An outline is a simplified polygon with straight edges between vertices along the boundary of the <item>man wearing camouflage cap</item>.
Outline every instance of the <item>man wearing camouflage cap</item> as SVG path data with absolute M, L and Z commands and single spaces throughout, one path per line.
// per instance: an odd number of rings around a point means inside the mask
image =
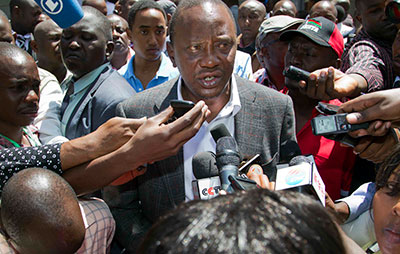
M 302 23 L 305 20 L 290 17 L 285 15 L 278 15 L 269 18 L 261 24 L 256 40 L 257 57 L 263 68 L 254 73 L 254 81 L 279 91 L 284 89 L 284 78 L 283 74 L 284 66 L 284 58 L 288 47 L 288 43 L 279 40 L 281 33 L 290 29 L 296 29 L 298 25 Z

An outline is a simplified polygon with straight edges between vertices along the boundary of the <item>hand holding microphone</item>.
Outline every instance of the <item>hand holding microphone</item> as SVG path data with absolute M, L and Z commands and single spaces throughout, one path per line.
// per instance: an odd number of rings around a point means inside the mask
M 256 182 L 258 186 L 259 186 L 264 189 L 274 190 L 275 188 L 275 182 L 270 182 L 268 178 L 264 173 L 263 175 L 263 170 L 261 166 L 257 164 L 252 164 L 254 165 L 251 165 L 247 173 L 247 177 L 252 180 Z

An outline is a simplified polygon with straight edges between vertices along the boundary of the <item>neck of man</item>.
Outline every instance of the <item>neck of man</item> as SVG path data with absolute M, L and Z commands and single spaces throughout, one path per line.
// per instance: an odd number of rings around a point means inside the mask
M 149 61 L 141 57 L 136 54 L 134 60 L 133 67 L 135 75 L 141 82 L 145 90 L 148 84 L 155 76 L 161 64 L 162 58 L 161 54 L 160 56 L 157 60 L 153 61 Z
M 228 102 L 230 97 L 231 87 L 231 81 L 229 80 L 224 90 L 218 96 L 211 98 L 200 98 L 196 96 L 193 95 L 186 87 L 182 79 L 182 96 L 184 100 L 188 100 L 193 102 L 196 103 L 201 100 L 203 100 L 208 107 L 211 113 L 207 119 L 206 120 L 207 122 L 211 122 L 212 120 L 216 118 L 216 117 L 222 109 Z
M 308 121 L 312 115 L 312 113 L 315 107 L 318 103 L 320 101 L 310 98 L 303 94 L 297 89 L 290 89 L 288 94 L 292 99 L 294 108 L 296 123 L 296 133 L 299 133 L 300 131 Z
M 130 55 L 129 52 L 129 48 L 125 48 L 127 49 L 123 51 L 114 51 L 114 54 L 110 62 L 113 67 L 117 69 L 119 69 L 126 64 L 129 60 Z
M 269 65 L 267 64 L 266 68 L 265 68 L 269 78 L 272 83 L 276 86 L 278 90 L 282 90 L 284 87 L 285 77 L 283 76 L 283 72 L 284 68 L 281 66 L 277 66 Z
M 39 58 L 38 63 L 38 67 L 39 67 L 48 71 L 54 75 L 57 79 L 60 84 L 65 78 L 67 73 L 67 69 L 66 68 L 62 62 L 50 63 L 43 61 L 42 62 Z
M 20 144 L 21 142 L 22 144 L 22 129 L 20 126 L 16 126 L 12 124 L 3 122 L 0 122 L 0 134 Z
M 11 22 L 11 24 L 12 30 L 18 34 L 23 35 L 23 36 L 29 33 L 29 32 L 24 29 L 18 24 Z
M 241 38 L 241 42 L 243 46 L 243 48 L 249 47 L 254 41 L 254 39 L 249 37 L 246 37 L 242 36 Z

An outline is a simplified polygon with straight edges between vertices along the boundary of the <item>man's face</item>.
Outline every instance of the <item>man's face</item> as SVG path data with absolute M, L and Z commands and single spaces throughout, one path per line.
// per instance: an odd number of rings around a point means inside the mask
M 400 193 L 398 193 L 399 183 L 395 181 L 395 176 L 393 173 L 389 178 L 386 186 L 376 192 L 373 201 L 373 205 L 374 225 L 376 238 L 379 245 L 380 249 L 383 254 L 394 253 L 399 253 L 400 247 Z M 398 168 L 394 170 L 399 174 L 399 170 Z
M 0 17 L 0 42 L 6 42 L 14 44 L 14 38 L 12 34 L 11 26 L 10 26 L 9 22 L 6 17 Z
M 175 66 L 177 66 L 184 82 L 183 87 L 183 94 L 187 94 L 187 98 L 195 102 L 201 100 L 219 99 L 228 86 L 233 69 L 236 50 L 236 36 L 234 23 L 227 10 L 221 5 L 207 3 L 202 5 L 187 9 L 182 12 L 180 19 L 175 28 L 174 41 L 173 45 L 168 44 L 168 52 Z
M 309 72 L 312 72 L 318 69 L 325 68 L 331 66 L 336 67 L 336 59 L 338 58 L 334 51 L 330 48 L 319 45 L 304 37 L 300 35 L 296 35 L 289 43 L 288 50 L 285 57 L 285 69 L 292 65 L 299 68 Z M 287 78 L 285 78 L 285 85 L 289 88 L 298 88 L 298 82 Z
M 155 61 L 159 59 L 164 48 L 166 37 L 166 21 L 163 15 L 159 10 L 153 9 L 145 9 L 140 11 L 136 14 L 134 22 L 132 25 L 130 33 L 130 37 L 132 41 L 136 56 L 134 57 L 139 57 L 148 61 Z
M 45 17 L 41 9 L 33 0 L 30 0 L 20 6 L 19 11 L 18 9 L 17 14 L 15 17 L 23 30 L 22 33 L 19 31 L 16 32 L 23 34 L 32 33 L 36 25 L 40 22 L 46 19 L 45 18 Z
M 386 0 L 371 0 L 367 1 L 361 1 L 360 7 L 357 11 L 360 13 L 359 17 L 364 28 L 368 34 L 378 39 L 387 41 L 392 42 L 395 37 L 398 30 L 395 25 L 388 20 L 385 14 L 385 4 Z
M 76 78 L 79 78 L 84 75 L 95 69 L 106 62 L 106 54 L 109 44 L 113 45 L 111 41 L 107 42 L 103 31 L 96 23 L 96 19 L 93 15 L 84 13 L 85 15 L 82 20 L 70 27 L 63 30 L 61 40 L 61 52 L 63 61 L 68 69 L 73 73 Z
M 50 63 L 54 63 L 58 64 L 62 62 L 60 48 L 60 42 L 62 31 L 61 27 L 60 29 L 55 23 L 51 26 L 48 26 L 46 31 L 40 34 L 40 38 L 35 38 L 38 50 L 37 54 L 39 61 L 45 61 Z
M 36 65 L 33 59 L 19 54 L 15 59 L 1 59 L 2 68 L 0 71 L 0 106 L 2 109 L 0 112 L 0 120 L 3 124 L 21 127 L 31 124 L 34 119 L 37 115 L 38 108 L 40 79 Z
M 238 22 L 242 36 L 243 40 L 248 40 L 252 42 L 254 41 L 257 35 L 259 27 L 264 19 L 265 16 L 263 14 L 258 5 L 250 1 L 245 5 L 244 5 L 239 8 L 238 17 Z
M 129 48 L 130 40 L 127 32 L 129 28 L 127 22 L 121 17 L 117 15 L 110 15 L 112 16 L 108 16 L 108 18 L 111 23 L 113 36 L 113 40 L 115 47 L 114 52 L 117 53 L 123 53 L 129 50 Z
M 270 66 L 275 66 L 283 70 L 284 68 L 284 61 L 285 57 L 288 47 L 288 43 L 284 41 L 280 41 L 279 38 L 281 33 L 269 33 L 264 39 L 261 43 L 262 44 L 261 46 L 260 55 L 263 59 L 264 63 L 269 65 Z M 266 66 L 262 67 L 266 68 Z M 259 54 L 258 51 L 257 54 Z
M 128 21 L 129 11 L 133 4 L 139 0 L 126 0 L 124 4 L 117 2 L 116 7 L 115 7 L 118 12 L 118 16 L 119 15 L 125 19 L 127 21 Z

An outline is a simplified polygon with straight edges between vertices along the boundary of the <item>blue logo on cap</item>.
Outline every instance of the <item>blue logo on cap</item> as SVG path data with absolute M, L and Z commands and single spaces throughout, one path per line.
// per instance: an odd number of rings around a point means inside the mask
M 295 168 L 291 170 L 290 170 L 288 174 L 285 179 L 286 183 L 286 184 L 291 185 L 296 185 L 300 183 L 305 179 L 306 173 L 302 168 Z
M 48 14 L 55 15 L 61 12 L 63 8 L 63 4 L 62 0 L 41 0 L 41 6 L 45 12 L 46 11 Z

